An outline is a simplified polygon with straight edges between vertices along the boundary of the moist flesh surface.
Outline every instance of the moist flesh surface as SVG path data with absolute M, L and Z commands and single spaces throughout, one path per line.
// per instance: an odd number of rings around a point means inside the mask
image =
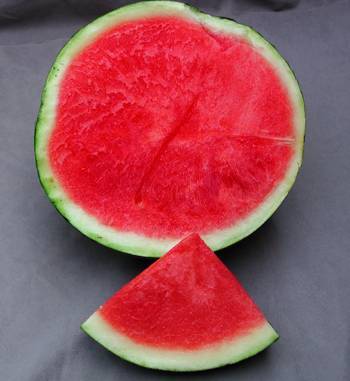
M 100 308 L 99 313 L 113 328 L 138 343 L 162 348 L 179 349 L 195 349 L 237 338 L 247 335 L 257 328 L 261 327 L 266 321 L 262 313 L 250 298 L 233 275 L 197 235 L 191 235 L 176 246 L 168 253 L 147 269 L 118 292 Z
M 191 232 L 206 233 L 233 225 L 254 211 L 276 187 L 288 168 L 294 153 L 294 137 L 291 104 L 287 92 L 272 66 L 247 42 L 240 38 L 224 36 L 209 30 L 200 24 L 174 17 L 155 17 L 123 23 L 105 32 L 83 49 L 71 62 L 64 75 L 60 88 L 56 114 L 56 123 L 49 142 L 49 158 L 55 176 L 71 199 L 102 223 L 122 231 L 129 231 L 153 237 L 181 237 Z

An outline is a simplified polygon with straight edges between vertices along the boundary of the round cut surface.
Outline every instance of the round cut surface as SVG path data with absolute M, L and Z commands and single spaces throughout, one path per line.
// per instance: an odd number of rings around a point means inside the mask
M 280 204 L 293 183 L 301 162 L 304 127 L 304 112 L 302 99 L 296 80 L 285 62 L 265 40 L 251 29 L 231 21 L 210 17 L 180 3 L 151 1 L 128 6 L 98 19 L 78 33 L 60 53 L 47 81 L 36 133 L 36 156 L 40 177 L 46 191 L 62 214 L 84 233 L 106 245 L 136 254 L 159 256 L 190 232 L 198 232 L 215 251 L 246 236 L 264 222 Z

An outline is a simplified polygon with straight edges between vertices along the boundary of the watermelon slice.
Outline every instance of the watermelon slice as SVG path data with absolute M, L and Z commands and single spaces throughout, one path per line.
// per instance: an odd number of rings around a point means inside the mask
M 296 80 L 288 65 L 271 45 L 251 28 L 229 20 L 210 16 L 181 3 L 164 1 L 147 1 L 123 7 L 96 20 L 77 33 L 60 52 L 49 74 L 42 97 L 42 103 L 36 128 L 35 153 L 40 180 L 48 196 L 60 212 L 84 234 L 107 246 L 137 255 L 160 256 L 185 236 L 196 230 L 214 251 L 242 239 L 255 230 L 276 210 L 291 188 L 302 160 L 305 118 L 303 100 Z
M 117 355 L 131 362 L 147 367 L 166 370 L 181 371 L 203 370 L 234 363 L 258 353 L 277 340 L 278 335 L 267 321 L 262 313 L 236 279 L 218 258 L 205 244 L 197 234 L 192 234 L 181 242 L 120 290 L 91 316 L 82 326 L 83 330 L 102 345 Z

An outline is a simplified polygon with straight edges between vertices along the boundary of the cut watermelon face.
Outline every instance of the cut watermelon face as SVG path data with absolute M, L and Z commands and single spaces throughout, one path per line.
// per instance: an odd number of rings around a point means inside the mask
M 85 332 L 105 347 L 120 357 L 143 366 L 165 370 L 188 371 L 208 369 L 234 363 L 258 353 L 275 341 L 279 337 L 267 321 L 262 313 L 236 279 L 218 258 L 204 243 L 197 234 L 192 234 L 180 243 L 119 291 L 93 314 L 81 327 Z
M 268 218 L 283 200 L 294 181 L 301 162 L 304 132 L 304 107 L 299 87 L 289 67 L 272 46 L 250 28 L 229 20 L 211 17 L 181 3 L 150 1 L 121 8 L 93 22 L 72 38 L 58 56 L 47 80 L 36 130 L 35 151 L 40 179 L 49 197 L 64 216 L 83 233 L 107 246 L 138 255 L 160 256 L 181 239 L 194 231 L 198 232 L 212 249 L 220 249 L 250 234 Z

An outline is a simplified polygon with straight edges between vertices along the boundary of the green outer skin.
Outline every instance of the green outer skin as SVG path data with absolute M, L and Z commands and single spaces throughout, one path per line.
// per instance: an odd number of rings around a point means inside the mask
M 59 53 L 49 73 L 42 93 L 40 109 L 35 130 L 34 142 L 35 158 L 40 182 L 48 197 L 60 213 L 83 234 L 104 245 L 120 251 L 141 256 L 158 257 L 164 254 L 180 240 L 171 238 L 157 239 L 130 232 L 121 232 L 103 225 L 92 216 L 86 213 L 69 199 L 52 173 L 47 153 L 47 145 L 55 119 L 55 109 L 60 79 L 72 58 L 103 31 L 124 21 L 159 15 L 173 15 L 191 20 L 199 23 L 215 32 L 241 36 L 250 42 L 274 67 L 283 81 L 289 94 L 293 106 L 296 137 L 295 148 L 295 155 L 284 178 L 276 188 L 256 210 L 240 222 L 230 227 L 200 235 L 212 250 L 218 250 L 228 246 L 249 235 L 264 223 L 275 211 L 287 195 L 294 182 L 302 162 L 305 128 L 305 114 L 303 98 L 295 76 L 287 63 L 273 46 L 251 28 L 229 19 L 210 16 L 191 6 L 181 3 L 169 1 L 144 1 L 117 9 L 97 19 L 83 28 L 72 37 Z
M 81 329 L 89 336 L 116 355 L 125 360 L 138 365 L 148 368 L 171 371 L 201 371 L 220 367 L 238 362 L 253 356 L 262 351 L 278 340 L 279 336 L 267 321 L 260 327 L 254 329 L 245 335 L 231 340 L 228 340 L 195 350 L 163 349 L 137 343 L 122 334 L 108 324 L 100 315 L 97 311 L 85 322 L 81 325 Z

